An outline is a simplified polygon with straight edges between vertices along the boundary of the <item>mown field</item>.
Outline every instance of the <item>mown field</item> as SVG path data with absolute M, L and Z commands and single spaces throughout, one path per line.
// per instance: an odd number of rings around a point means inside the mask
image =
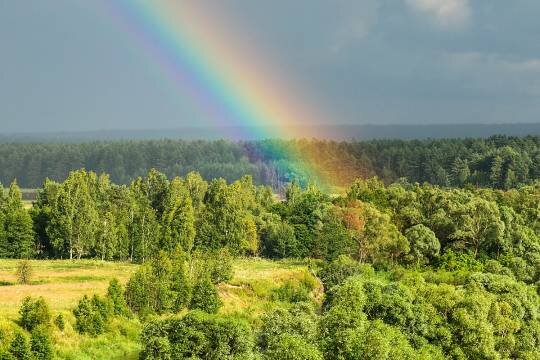
M 63 333 L 56 329 L 53 334 L 58 358 L 69 359 L 137 359 L 139 350 L 138 337 L 142 326 L 138 320 L 113 321 L 110 325 L 111 330 L 95 338 L 78 334 L 73 328 L 74 318 L 71 312 L 82 295 L 105 294 L 110 279 L 117 278 L 124 284 L 139 266 L 127 263 L 105 262 L 93 260 L 70 261 L 66 260 L 31 260 L 33 274 L 30 285 L 17 285 L 15 272 L 18 260 L 0 260 L 0 331 L 12 331 L 18 317 L 18 310 L 23 298 L 27 296 L 44 297 L 49 304 L 54 317 L 61 312 L 67 320 L 67 326 Z M 285 282 L 299 280 L 306 276 L 308 272 L 307 266 L 301 262 L 291 261 L 274 261 L 258 259 L 237 259 L 234 264 L 234 276 L 232 280 L 219 286 L 220 295 L 223 301 L 223 306 L 220 311 L 224 313 L 236 313 L 253 321 L 263 312 L 282 305 L 272 299 L 272 292 Z

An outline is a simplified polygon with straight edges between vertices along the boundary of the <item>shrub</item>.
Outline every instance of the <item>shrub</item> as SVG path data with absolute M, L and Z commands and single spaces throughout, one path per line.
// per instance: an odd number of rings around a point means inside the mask
M 282 335 L 287 334 L 297 336 L 309 343 L 316 343 L 317 331 L 317 317 L 312 303 L 298 303 L 288 310 L 280 308 L 262 316 L 263 323 L 258 338 L 258 345 L 263 351 L 267 350 L 274 341 Z
M 147 323 L 141 335 L 143 349 L 141 353 L 141 359 L 168 359 L 174 353 L 174 358 L 183 359 L 205 359 L 210 360 L 233 359 L 246 359 L 251 358 L 253 346 L 253 335 L 250 326 L 244 321 L 236 318 L 210 314 L 198 311 L 194 311 L 180 318 L 175 317 L 163 320 L 159 319 Z
M 169 310 L 172 306 L 174 299 L 174 295 L 170 288 L 170 266 L 158 266 L 157 262 L 153 262 L 152 265 L 144 265 L 130 278 L 126 286 L 125 296 L 127 304 L 132 311 L 143 317 L 155 313 L 161 314 Z M 168 265 L 171 265 L 169 260 Z
M 310 300 L 312 291 L 314 290 L 317 284 L 317 280 L 312 276 L 308 273 L 306 271 L 300 279 L 289 279 L 282 285 L 274 291 L 273 298 L 276 300 L 290 302 L 294 303 L 301 302 L 305 302 Z
M 33 271 L 32 268 L 30 261 L 26 259 L 19 261 L 16 273 L 18 281 L 21 284 L 29 284 L 32 276 Z
M 49 335 L 48 330 L 42 326 L 38 326 L 32 331 L 31 335 L 30 344 L 30 348 L 33 355 L 36 360 L 48 360 L 53 358 L 53 352 L 51 342 Z
M 315 345 L 309 343 L 300 337 L 295 335 L 283 334 L 273 341 L 268 349 L 264 354 L 264 359 L 271 360 L 323 360 L 322 355 Z
M 40 297 L 34 300 L 30 297 L 25 297 L 19 311 L 20 317 L 20 323 L 23 328 L 29 331 L 33 330 L 35 326 L 42 325 L 48 326 L 50 322 L 51 318 L 50 311 L 48 306 L 44 299 Z
M 127 316 L 129 313 L 127 305 L 122 287 L 116 278 L 111 280 L 108 287 L 106 296 L 110 303 L 111 311 L 113 315 Z
M 90 300 L 86 294 L 79 302 L 77 306 L 73 311 L 76 319 L 75 328 L 79 333 L 92 335 L 94 336 L 103 333 L 105 324 L 105 320 L 103 316 L 103 312 L 98 303 L 99 301 Z
M 310 290 L 300 284 L 296 282 L 288 279 L 285 283 L 278 288 L 274 290 L 273 297 L 274 300 L 296 303 L 294 302 L 304 302 L 310 300 Z
M 348 278 L 355 275 L 361 275 L 363 274 L 370 275 L 374 273 L 373 268 L 367 264 L 362 264 L 355 260 L 347 256 L 341 256 L 329 263 L 321 270 L 317 274 L 324 286 L 325 290 L 328 290 L 335 286 L 343 283 Z
M 175 268 L 175 270 L 172 275 L 171 284 L 171 289 L 173 293 L 175 298 L 173 307 L 176 312 L 189 305 L 191 297 L 192 292 L 192 288 L 190 279 L 188 275 L 188 271 L 184 262 Z
M 211 251 L 203 253 L 195 253 L 194 258 L 195 278 L 209 277 L 214 284 L 217 284 L 231 280 L 233 276 L 233 258 L 227 249 L 224 248 L 218 251 Z
M 64 318 L 62 314 L 58 314 L 55 319 L 54 322 L 57 327 L 60 331 L 64 331 L 65 327 L 65 322 Z
M 20 360 L 31 360 L 32 356 L 28 342 L 25 336 L 21 331 L 17 331 L 11 343 L 9 348 L 9 352 L 15 359 Z
M 195 284 L 189 308 L 193 310 L 200 310 L 204 311 L 208 313 L 217 313 L 218 309 L 221 307 L 222 303 L 220 298 L 216 287 L 208 277 L 204 277 L 206 278 L 201 279 Z

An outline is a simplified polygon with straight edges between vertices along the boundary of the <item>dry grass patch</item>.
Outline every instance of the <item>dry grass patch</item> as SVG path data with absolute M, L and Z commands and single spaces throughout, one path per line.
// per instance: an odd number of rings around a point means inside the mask
M 63 260 L 35 260 L 31 262 L 33 274 L 29 285 L 17 285 L 16 271 L 18 260 L 0 260 L 0 314 L 13 319 L 17 317 L 18 309 L 23 298 L 27 296 L 43 296 L 50 305 L 53 312 L 71 310 L 79 299 L 85 294 L 104 294 L 110 280 L 116 277 L 124 284 L 137 269 L 137 265 L 125 263 L 112 263 L 89 260 L 79 260 L 75 261 Z

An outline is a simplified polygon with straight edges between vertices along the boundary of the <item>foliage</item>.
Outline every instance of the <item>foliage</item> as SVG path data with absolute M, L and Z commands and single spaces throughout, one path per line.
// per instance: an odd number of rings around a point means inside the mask
M 101 334 L 105 331 L 105 324 L 110 314 L 106 304 L 103 300 L 96 296 L 91 299 L 85 295 L 78 303 L 76 307 L 73 311 L 76 320 L 75 329 L 82 334 L 88 334 L 94 336 Z
M 107 291 L 106 298 L 110 303 L 112 310 L 112 315 L 129 316 L 128 307 L 124 295 L 124 291 L 118 280 L 115 278 L 110 281 Z
M 56 326 L 60 331 L 64 331 L 65 327 L 65 322 L 64 318 L 62 314 L 59 314 L 55 317 L 54 322 Z
M 9 352 L 13 357 L 14 359 L 21 360 L 28 360 L 32 359 L 32 355 L 28 341 L 25 335 L 21 331 L 17 331 L 11 343 L 9 348 Z
M 22 327 L 28 331 L 32 331 L 36 327 L 40 325 L 46 326 L 50 326 L 51 316 L 49 307 L 44 298 L 41 297 L 34 299 L 30 297 L 25 297 L 22 303 L 19 311 L 20 317 L 19 321 Z
M 29 284 L 31 279 L 33 270 L 32 271 L 32 266 L 29 260 L 21 260 L 18 264 L 16 272 L 18 281 L 21 284 Z
M 204 311 L 208 313 L 217 313 L 219 308 L 222 304 L 216 287 L 208 277 L 204 277 L 198 280 L 193 287 L 193 290 L 191 300 L 189 304 L 189 308 L 193 310 L 200 310 Z
M 31 335 L 30 344 L 30 348 L 34 358 L 37 360 L 49 360 L 53 358 L 53 351 L 50 337 L 47 328 L 40 326 L 31 331 Z
M 147 323 L 141 336 L 143 347 L 141 359 L 166 359 L 203 358 L 211 360 L 241 358 L 249 358 L 252 354 L 254 342 L 252 330 L 246 322 L 236 318 L 217 315 L 212 315 L 196 311 L 181 317 L 155 320 Z

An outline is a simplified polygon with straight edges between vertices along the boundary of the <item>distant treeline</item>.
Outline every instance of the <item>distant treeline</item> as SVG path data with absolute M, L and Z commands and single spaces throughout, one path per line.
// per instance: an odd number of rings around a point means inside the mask
M 316 140 L 269 140 L 238 142 L 224 141 L 148 140 L 69 143 L 0 143 L 0 181 L 6 185 L 16 178 L 22 188 L 40 188 L 46 178 L 59 181 L 66 179 L 70 171 L 81 168 L 101 173 L 108 173 L 114 183 L 127 184 L 154 168 L 170 177 L 183 176 L 191 171 L 198 171 L 206 180 L 221 177 L 229 181 L 233 181 L 247 174 L 251 175 L 255 183 L 269 185 L 277 189 L 294 179 L 304 179 L 303 166 L 293 154 L 304 154 L 303 158 L 316 164 L 322 172 L 343 186 L 350 185 L 356 178 L 377 176 L 388 184 L 404 177 L 410 182 L 427 182 L 438 185 L 463 187 L 468 185 L 506 189 L 529 183 L 540 177 L 540 136 L 515 137 L 495 136 L 486 139 L 390 140 L 353 141 L 347 142 Z

